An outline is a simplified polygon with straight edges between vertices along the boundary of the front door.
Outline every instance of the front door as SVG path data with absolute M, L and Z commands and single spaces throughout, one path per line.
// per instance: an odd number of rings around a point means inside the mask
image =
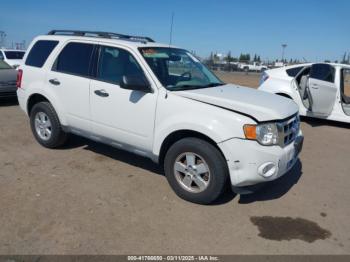
M 311 97 L 311 110 L 313 113 L 325 115 L 330 115 L 333 109 L 334 104 L 336 99 L 337 89 L 335 82 L 335 68 L 328 64 L 313 64 L 311 68 L 309 79 L 308 87 L 309 93 Z
M 152 93 L 123 89 L 120 87 L 121 77 L 130 75 L 134 76 L 145 77 L 143 70 L 135 57 L 128 51 L 124 49 L 108 46 L 100 46 L 100 53 L 97 66 L 96 79 L 91 81 L 90 92 L 91 114 L 93 129 L 94 133 L 112 140 L 116 142 L 118 146 L 131 150 L 138 149 L 142 151 L 147 151 L 152 149 L 157 94 L 156 90 Z

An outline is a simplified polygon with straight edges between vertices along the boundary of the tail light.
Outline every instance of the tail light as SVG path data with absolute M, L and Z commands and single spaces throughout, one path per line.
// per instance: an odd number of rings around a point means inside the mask
M 16 84 L 17 88 L 21 88 L 22 81 L 23 71 L 22 69 L 18 69 L 17 73 L 17 77 Z

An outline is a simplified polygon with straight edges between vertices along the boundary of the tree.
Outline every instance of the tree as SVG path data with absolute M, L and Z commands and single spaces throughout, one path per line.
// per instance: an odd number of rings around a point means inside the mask
M 229 64 L 232 60 L 233 59 L 231 55 L 231 51 L 229 51 L 225 59 Z
M 240 62 L 249 62 L 250 60 L 250 54 L 242 54 L 241 52 L 239 59 Z

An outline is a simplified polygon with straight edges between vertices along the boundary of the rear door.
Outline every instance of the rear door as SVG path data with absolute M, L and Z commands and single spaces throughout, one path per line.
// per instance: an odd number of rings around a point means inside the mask
M 93 52 L 95 47 L 94 43 L 69 42 L 63 47 L 54 64 L 52 70 L 48 72 L 47 79 L 48 87 L 52 89 L 63 108 L 65 112 L 69 126 L 77 128 L 77 129 L 90 130 L 90 122 L 89 91 L 91 79 L 90 78 L 90 68 L 92 61 Z
M 324 115 L 330 115 L 332 111 L 336 98 L 337 88 L 335 84 L 335 68 L 328 64 L 313 64 L 311 68 L 308 86 L 309 90 L 309 94 L 311 95 L 311 112 Z

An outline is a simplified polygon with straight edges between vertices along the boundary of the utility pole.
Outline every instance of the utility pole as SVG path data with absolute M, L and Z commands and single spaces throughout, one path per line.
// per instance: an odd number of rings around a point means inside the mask
M 287 46 L 287 44 L 283 44 L 281 45 L 282 47 L 282 62 L 284 62 L 284 59 L 285 49 Z
M 4 47 L 6 38 L 6 33 L 5 32 L 0 30 L 0 47 Z
M 169 40 L 169 47 L 172 43 L 172 41 L 173 27 L 174 13 L 174 12 L 172 12 L 171 19 L 170 31 Z

